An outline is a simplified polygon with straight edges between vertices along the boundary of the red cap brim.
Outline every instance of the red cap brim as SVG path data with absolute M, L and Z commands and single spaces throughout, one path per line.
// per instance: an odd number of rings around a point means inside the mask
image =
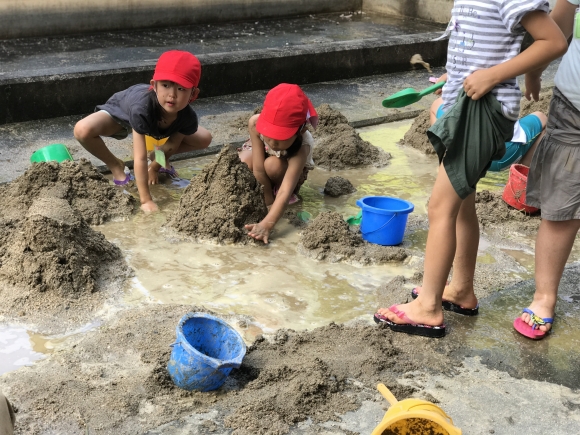
M 256 130 L 261 134 L 267 137 L 277 140 L 286 140 L 290 138 L 297 133 L 299 127 L 287 127 L 277 126 L 269 122 L 262 116 L 260 116 L 256 124 Z
M 191 88 L 195 87 L 194 83 L 182 76 L 178 75 L 174 73 L 165 72 L 159 71 L 161 72 L 155 72 L 154 77 L 153 75 L 153 80 L 158 81 L 171 81 L 180 85 L 186 88 Z

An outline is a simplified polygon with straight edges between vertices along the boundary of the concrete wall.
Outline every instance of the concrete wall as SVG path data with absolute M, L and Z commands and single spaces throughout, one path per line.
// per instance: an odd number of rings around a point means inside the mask
M 363 0 L 0 0 L 0 39 L 34 36 L 42 36 L 138 28 L 157 27 L 242 20 L 330 12 L 361 10 Z
M 363 10 L 393 15 L 412 17 L 442 23 L 447 23 L 450 19 L 453 0 L 363 0 Z M 557 0 L 549 0 L 550 7 L 553 8 Z
M 363 10 L 393 15 L 412 17 L 440 23 L 447 23 L 450 18 L 450 14 L 453 4 L 453 0 L 363 0 Z

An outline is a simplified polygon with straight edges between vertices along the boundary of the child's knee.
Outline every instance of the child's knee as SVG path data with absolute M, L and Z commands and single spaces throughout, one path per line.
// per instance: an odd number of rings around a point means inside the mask
M 85 119 L 81 119 L 83 120 L 78 121 L 75 125 L 73 133 L 75 138 L 81 143 L 88 138 L 92 137 L 92 129 L 90 124 L 85 121 Z
M 546 127 L 547 123 L 547 116 L 542 112 L 538 111 L 531 113 L 534 115 L 539 119 L 542 125 L 542 129 L 544 129 Z
M 268 157 L 264 162 L 264 168 L 267 175 L 272 180 L 280 179 L 284 177 L 287 167 L 287 166 L 283 160 L 275 157 Z
M 201 148 L 208 148 L 211 143 L 213 138 L 212 134 L 208 130 L 204 129 L 200 132 L 200 144 Z

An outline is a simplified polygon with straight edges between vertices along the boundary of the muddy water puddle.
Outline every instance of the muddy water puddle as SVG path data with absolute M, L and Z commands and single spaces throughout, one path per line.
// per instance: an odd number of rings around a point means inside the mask
M 207 156 L 193 160 L 176 162 L 181 179 L 165 181 L 151 190 L 162 212 L 149 215 L 139 213 L 128 221 L 108 223 L 95 228 L 120 247 L 135 272 L 135 277 L 127 282 L 124 304 L 135 305 L 150 303 L 203 305 L 228 318 L 249 342 L 259 334 L 271 332 L 279 328 L 308 329 L 334 322 L 344 322 L 360 317 L 370 321 L 370 315 L 377 307 L 376 289 L 397 275 L 410 277 L 417 271 L 406 263 L 359 267 L 342 263 L 336 264 L 315 261 L 297 254 L 296 249 L 301 231 L 283 219 L 277 225 L 270 244 L 266 246 L 221 246 L 174 240 L 163 226 L 191 178 L 215 157 Z M 295 212 L 306 211 L 314 217 L 322 211 L 335 211 L 346 217 L 358 213 L 357 199 L 370 195 L 394 196 L 410 201 L 415 205 L 414 214 L 425 215 L 427 202 L 436 176 L 437 162 L 435 156 L 427 156 L 413 149 L 396 145 L 411 124 L 411 120 L 358 130 L 363 138 L 392 154 L 393 158 L 387 167 L 337 171 L 314 169 L 300 192 L 303 201 L 289 208 Z M 493 302 L 492 314 L 475 319 L 449 319 L 453 330 L 474 349 L 483 349 L 491 342 L 491 348 L 505 346 L 504 341 L 514 342 L 511 325 L 504 319 L 511 319 L 532 299 L 529 292 L 518 296 L 517 301 Z M 31 337 L 32 333 L 0 325 L 1 347 L 15 349 L 1 358 L 0 373 L 17 368 L 16 363 L 28 364 L 52 351 L 51 345 L 66 346 L 66 342 L 40 336 Z M 492 265 L 502 261 L 498 252 L 506 254 L 528 272 L 508 270 L 504 272 L 525 279 L 531 277 L 533 238 L 522 239 L 523 246 L 499 250 L 482 234 L 478 257 L 478 263 Z M 327 178 L 337 175 L 347 178 L 357 189 L 356 193 L 336 198 L 324 195 L 323 191 Z M 405 245 L 424 253 L 427 230 L 421 229 L 406 234 Z M 482 189 L 501 190 L 507 177 L 506 173 L 490 174 L 482 182 Z M 576 332 L 580 325 L 573 324 Z

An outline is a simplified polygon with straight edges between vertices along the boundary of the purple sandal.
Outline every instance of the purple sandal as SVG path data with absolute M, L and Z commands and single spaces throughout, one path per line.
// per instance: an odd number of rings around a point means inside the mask
M 167 169 L 161 166 L 158 172 L 160 173 L 158 174 L 165 174 L 168 176 L 172 178 L 177 178 L 178 176 L 178 174 L 174 167 L 171 165 L 170 164 L 170 169 Z
M 125 168 L 125 172 L 126 176 L 124 180 L 117 180 L 113 178 L 113 183 L 118 186 L 124 186 L 128 184 L 130 182 L 134 180 L 134 178 L 131 174 L 128 168 Z

